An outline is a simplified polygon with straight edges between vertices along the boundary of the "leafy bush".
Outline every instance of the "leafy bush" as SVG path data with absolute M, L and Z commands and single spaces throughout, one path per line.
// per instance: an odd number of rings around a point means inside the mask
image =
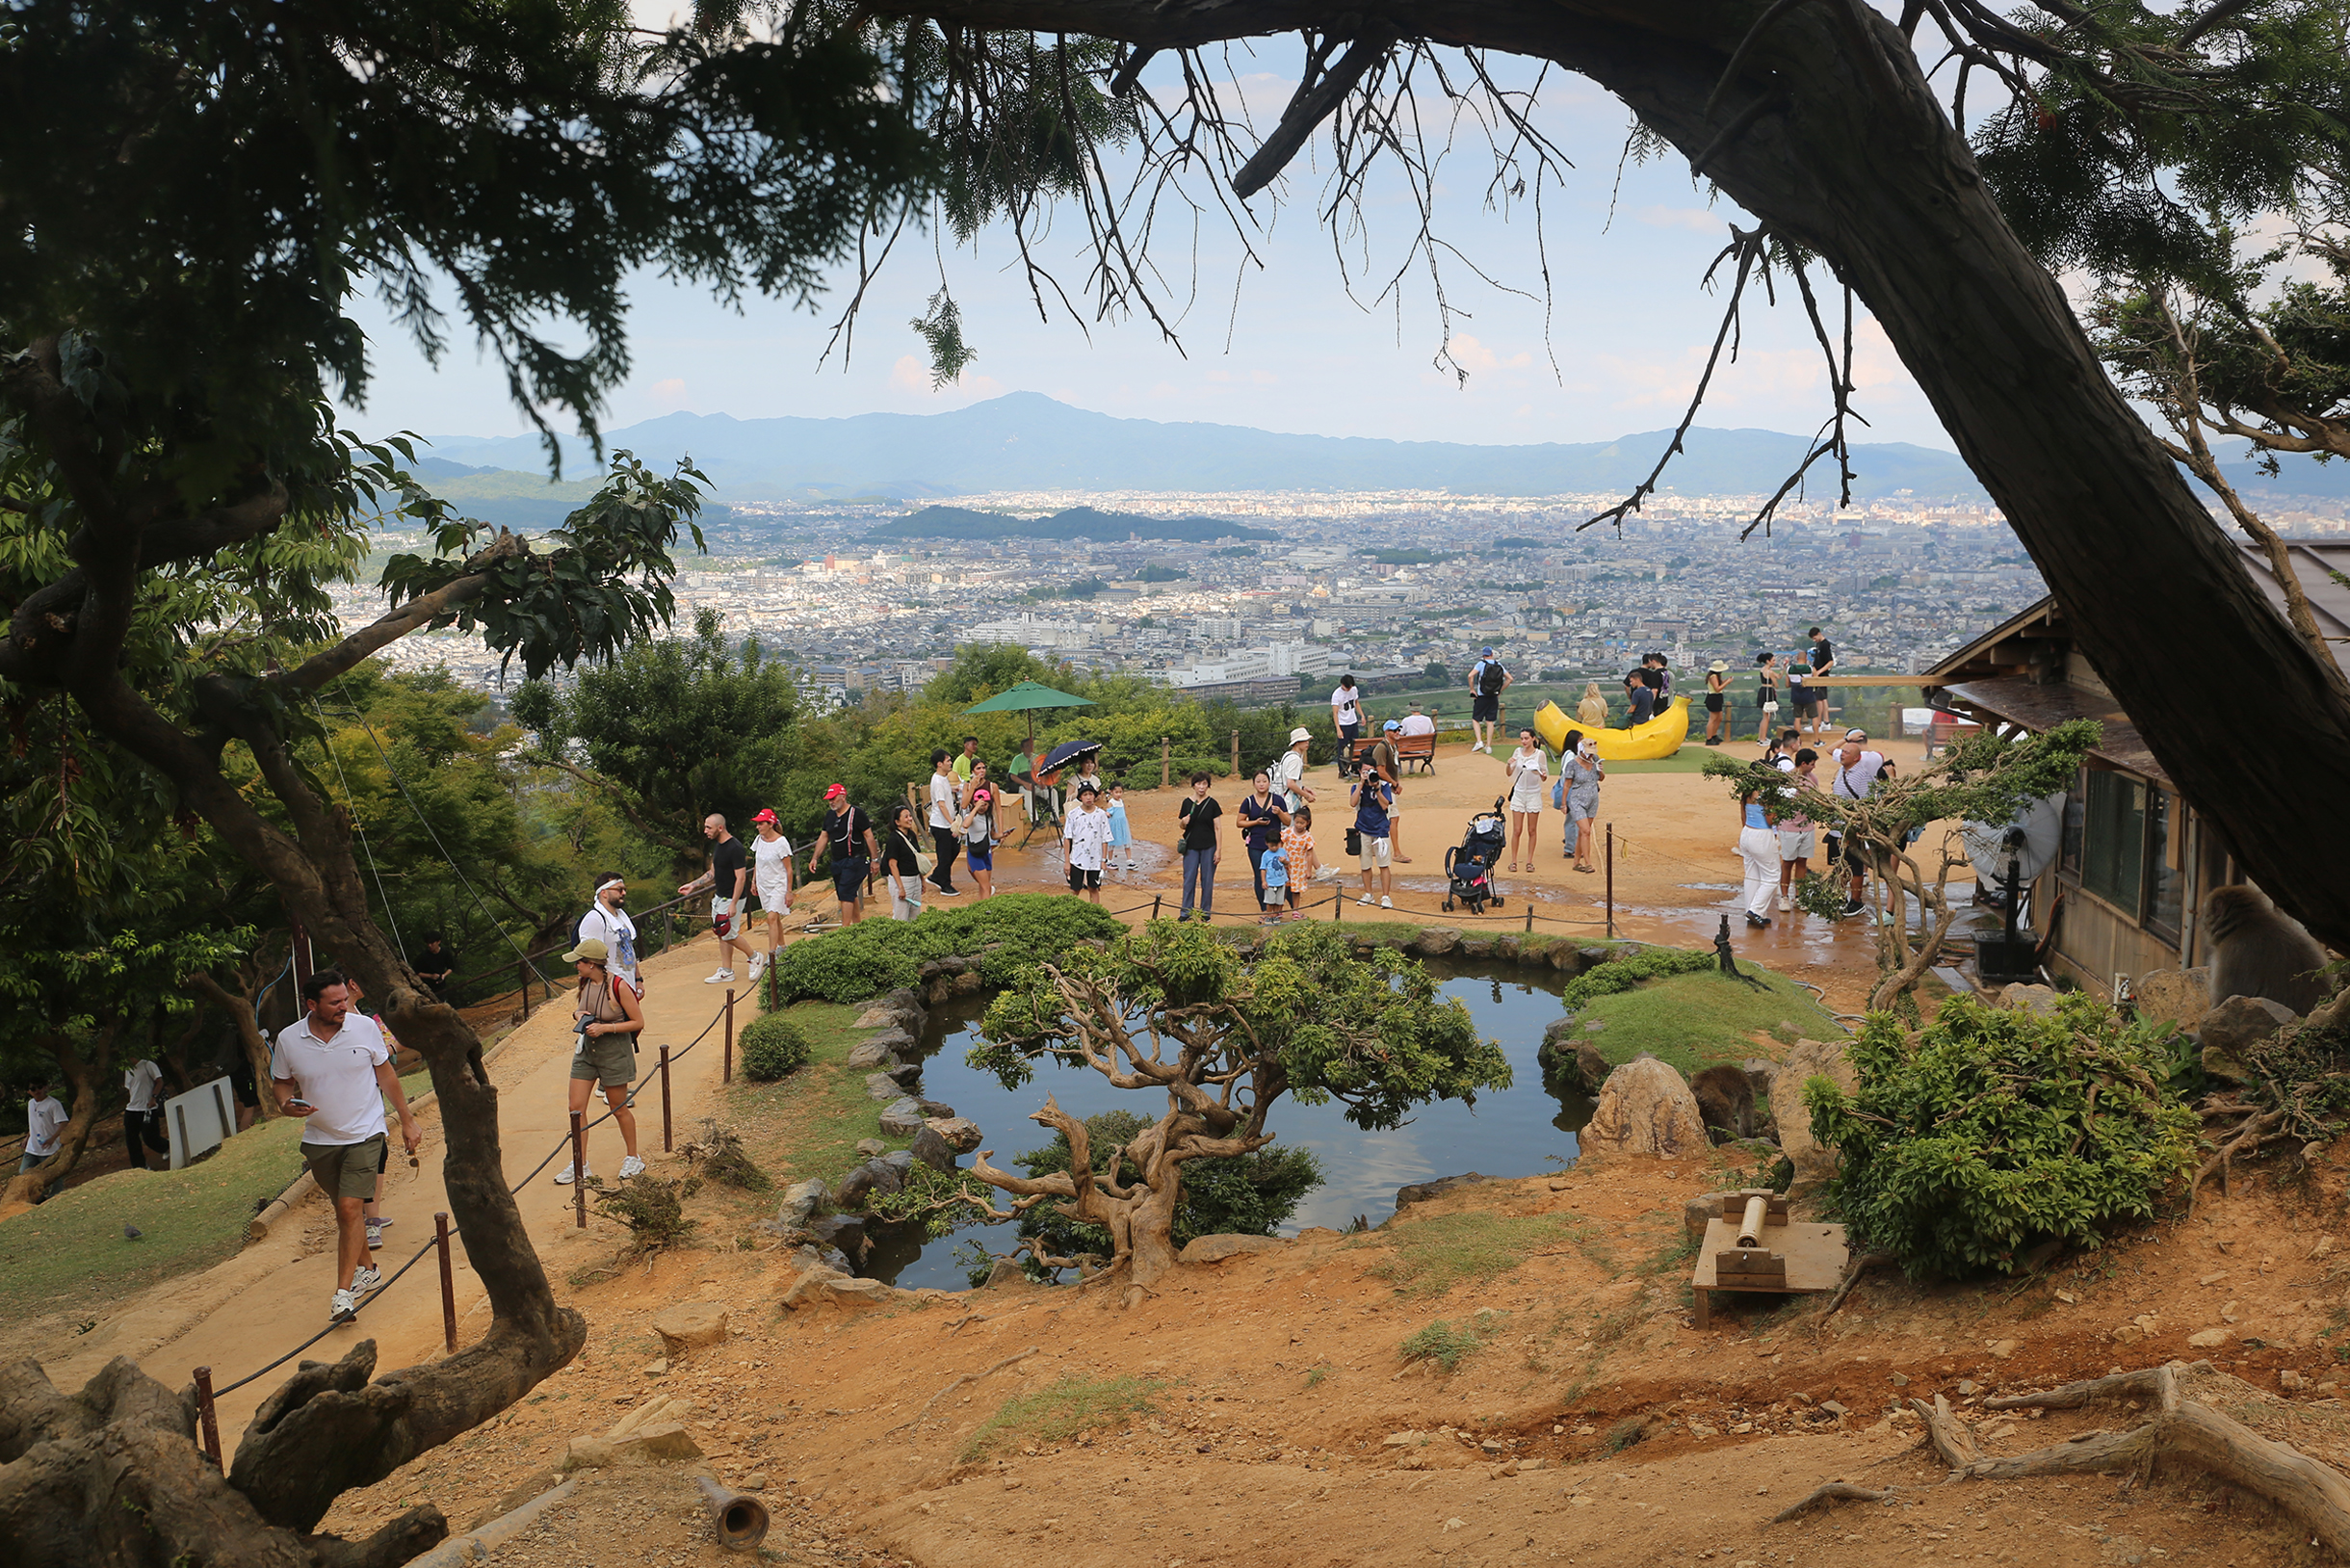
M 1456 1326 L 1439 1319 L 1408 1337 L 1398 1348 L 1405 1361 L 1424 1360 L 1436 1362 L 1448 1373 L 1456 1371 L 1461 1360 L 1481 1346 L 1482 1339 L 1474 1329 Z
M 2158 1198 L 2194 1168 L 2198 1118 L 2164 1091 L 2169 1061 L 2159 1029 L 2125 1022 L 2113 1009 L 2082 995 L 2063 997 L 2052 1015 L 1990 1007 L 1971 997 L 1951 997 L 1913 1046 L 1890 1013 L 1873 1013 L 1849 1051 L 1861 1086 L 1850 1099 L 1818 1076 L 1804 1087 L 1816 1137 L 1840 1150 L 1840 1169 L 1826 1192 L 1863 1245 L 1891 1253 L 1913 1278 L 2014 1271 L 2023 1253 L 2047 1239 L 2094 1248 L 2108 1223 L 2150 1216 Z
M 1245 1156 L 1198 1158 L 1184 1163 L 1182 1189 L 1171 1229 L 1172 1243 L 1179 1248 L 1202 1235 L 1271 1235 L 1326 1178 L 1312 1151 L 1300 1147 L 1261 1150 Z M 1089 1254 L 1108 1260 L 1113 1253 L 1108 1230 L 1061 1215 L 1054 1203 L 1033 1206 L 1020 1218 L 1020 1238 L 1041 1237 L 1047 1251 L 1062 1258 Z M 1149 1124 L 1143 1117 L 1125 1111 L 1111 1111 L 1084 1119 L 1095 1151 L 1128 1143 Z M 1019 1155 L 1014 1163 L 1032 1178 L 1068 1170 L 1072 1152 L 1066 1137 L 1056 1135 L 1053 1144 Z M 1122 1158 L 1119 1181 L 1129 1185 L 1141 1181 L 1139 1169 Z
M 968 1171 L 944 1172 L 917 1160 L 908 1169 L 902 1186 L 896 1192 L 875 1192 L 867 1199 L 866 1211 L 871 1219 L 895 1224 L 921 1222 L 931 1240 L 945 1236 L 962 1224 L 980 1221 L 994 1210 L 992 1189 Z M 990 1257 L 985 1267 L 991 1270 L 993 1262 Z
M 811 1052 L 810 1042 L 795 1025 L 778 1015 L 758 1016 L 742 1031 L 738 1038 L 738 1047 L 744 1075 L 755 1082 L 773 1082 L 809 1061 Z
M 747 1191 L 762 1192 L 771 1189 L 772 1179 L 751 1160 L 739 1132 L 710 1116 L 701 1119 L 696 1138 L 683 1151 L 701 1174 L 711 1180 Z
M 808 998 L 849 1004 L 917 982 L 923 963 L 956 955 L 979 958 L 982 979 L 992 985 L 1006 984 L 1029 962 L 1057 959 L 1082 941 L 1113 939 L 1124 929 L 1114 917 L 1084 900 L 1031 894 L 1000 896 L 957 908 L 926 910 L 916 921 L 870 920 L 783 948 L 770 968 L 772 981 L 757 988 L 763 1006 L 778 1007 Z
M 1710 950 L 1694 951 L 1653 947 L 1597 965 L 1568 984 L 1560 994 L 1565 1010 L 1572 1012 L 1598 997 L 1632 990 L 1646 980 L 1714 968 L 1719 960 Z

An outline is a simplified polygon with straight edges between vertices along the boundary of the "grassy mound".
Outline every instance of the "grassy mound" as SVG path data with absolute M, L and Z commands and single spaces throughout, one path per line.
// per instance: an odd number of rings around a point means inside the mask
M 1646 980 L 1633 989 L 1589 999 L 1574 1014 L 1582 1023 L 1603 1022 L 1603 1030 L 1580 1035 L 1595 1046 L 1612 1066 L 1624 1063 L 1645 1052 L 1687 1074 L 1716 1063 L 1741 1061 L 1755 1055 L 1757 1031 L 1788 1043 L 1796 1038 L 1840 1039 L 1845 1032 L 1810 993 L 1786 977 L 1742 959 L 1739 967 L 1768 987 L 1760 991 L 1709 970 Z

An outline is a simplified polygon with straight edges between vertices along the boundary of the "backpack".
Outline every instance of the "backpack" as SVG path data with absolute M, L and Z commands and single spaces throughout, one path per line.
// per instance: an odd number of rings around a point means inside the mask
M 1473 667 L 1472 674 L 1475 685 L 1475 695 L 1498 694 L 1488 690 L 1488 681 L 1497 677 L 1505 678 L 1507 673 L 1504 666 L 1498 660 L 1480 660 Z

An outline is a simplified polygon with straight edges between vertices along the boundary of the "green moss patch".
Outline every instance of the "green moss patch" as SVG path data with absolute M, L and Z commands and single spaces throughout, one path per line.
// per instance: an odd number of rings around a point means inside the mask
M 1645 1052 L 1687 1074 L 1716 1063 L 1741 1061 L 1757 1054 L 1756 1032 L 1775 1037 L 1841 1038 L 1845 1032 L 1810 993 L 1788 978 L 1742 959 L 1739 968 L 1765 984 L 1761 991 L 1710 970 L 1648 980 L 1630 990 L 1588 1000 L 1575 1014 L 1582 1023 L 1604 1022 L 1604 1030 L 1581 1034 L 1614 1066 Z
M 973 1435 L 962 1454 L 966 1462 L 979 1459 L 994 1450 L 1015 1442 L 1049 1443 L 1061 1441 L 1087 1430 L 1123 1429 L 1135 1416 L 1158 1412 L 1157 1396 L 1165 1385 L 1161 1380 L 1139 1377 L 1087 1379 L 1065 1376 L 1047 1388 L 1008 1398 Z

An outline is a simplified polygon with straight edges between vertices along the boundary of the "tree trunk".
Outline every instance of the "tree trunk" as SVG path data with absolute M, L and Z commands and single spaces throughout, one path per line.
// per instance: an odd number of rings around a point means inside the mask
M 257 994 L 231 992 L 209 974 L 199 973 L 188 976 L 188 982 L 227 1013 L 236 1031 L 241 1048 L 253 1074 L 258 1098 L 257 1120 L 267 1122 L 283 1114 L 271 1088 L 272 1047 L 257 1022 Z
M 2325 943 L 2350 949 L 2350 843 L 2312 828 L 2334 821 L 2350 765 L 2350 719 L 2318 657 L 2273 609 L 2158 442 L 2110 382 L 2053 279 L 2010 231 L 1898 29 L 1866 7 L 1814 6 L 1783 11 L 1752 42 L 1736 82 L 1720 82 L 1733 54 L 1770 7 L 1762 0 L 1661 7 L 1651 0 L 1480 0 L 1446 7 L 1357 0 L 876 0 L 873 12 L 1105 37 L 1154 49 L 1204 44 L 1278 31 L 1393 25 L 1402 37 L 1549 59 L 1605 85 L 1773 231 L 1817 252 L 1872 310 L 1972 469 L 2000 506 L 2066 611 L 2080 644 L 2184 797 L 2221 829 L 2252 877 Z M 2209 745 L 2209 715 L 2224 711 L 2252 745 Z M 2180 648 L 2226 649 L 2226 660 L 2180 661 Z
M 51 1182 L 61 1182 L 75 1167 L 98 1121 L 97 1071 L 84 1061 L 68 1038 L 53 1035 L 50 1046 L 61 1076 L 72 1098 L 69 1117 L 51 1158 L 32 1170 L 13 1176 L 0 1191 L 0 1208 L 30 1202 Z M 103 1026 L 98 1060 L 101 1068 L 111 1055 L 112 1025 Z

